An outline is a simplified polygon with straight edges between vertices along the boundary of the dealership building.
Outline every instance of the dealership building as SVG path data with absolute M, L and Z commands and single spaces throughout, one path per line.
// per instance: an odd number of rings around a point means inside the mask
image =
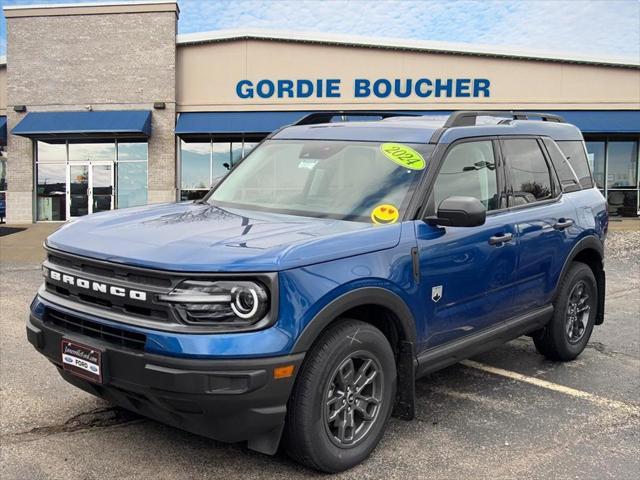
M 6 218 L 9 223 L 61 221 L 100 211 L 152 203 L 201 198 L 213 183 L 269 133 L 316 111 L 335 111 L 332 121 L 349 121 L 351 112 L 401 112 L 445 115 L 454 110 L 521 110 L 557 113 L 582 129 L 597 185 L 607 198 L 611 216 L 637 216 L 639 211 L 640 59 L 597 58 L 528 52 L 492 47 L 381 38 L 369 38 L 296 32 L 239 30 L 177 35 L 178 3 L 157 1 L 3 7 L 7 25 L 7 57 L 0 59 L 0 189 L 6 201 Z

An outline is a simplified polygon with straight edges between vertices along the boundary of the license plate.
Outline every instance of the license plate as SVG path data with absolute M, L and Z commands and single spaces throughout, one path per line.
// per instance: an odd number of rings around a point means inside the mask
M 64 339 L 61 342 L 61 353 L 63 369 L 68 371 L 77 376 L 95 383 L 103 383 L 102 358 L 102 353 L 99 349 L 72 341 Z

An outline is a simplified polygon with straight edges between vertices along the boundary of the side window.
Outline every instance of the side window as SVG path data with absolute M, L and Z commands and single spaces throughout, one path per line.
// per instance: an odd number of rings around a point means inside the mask
M 484 204 L 488 211 L 500 208 L 496 172 L 496 164 L 492 141 L 488 140 L 463 143 L 453 146 L 446 156 L 434 183 L 433 200 L 433 206 L 435 210 L 445 198 L 452 196 L 469 196 L 477 198 Z
M 575 171 L 580 183 L 583 188 L 593 188 L 593 181 L 588 161 L 583 143 L 579 141 L 558 141 L 558 145 L 568 160 L 569 163 Z
M 503 153 L 507 169 L 509 173 L 513 191 L 510 206 L 522 205 L 553 198 L 554 194 L 551 172 L 538 143 L 536 139 L 504 139 L 503 144 Z
M 551 159 L 554 167 L 558 175 L 562 189 L 565 192 L 580 191 L 581 187 L 576 173 L 568 161 L 565 155 L 551 138 L 545 138 L 543 141 Z

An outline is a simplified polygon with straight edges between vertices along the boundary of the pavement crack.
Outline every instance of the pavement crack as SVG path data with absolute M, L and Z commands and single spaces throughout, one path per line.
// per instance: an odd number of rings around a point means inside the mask
M 100 428 L 105 428 L 135 422 L 143 419 L 135 414 L 119 407 L 99 407 L 73 416 L 61 424 L 42 426 L 35 427 L 26 431 L 10 434 L 12 438 L 33 437 L 45 437 L 58 434 L 69 433 Z

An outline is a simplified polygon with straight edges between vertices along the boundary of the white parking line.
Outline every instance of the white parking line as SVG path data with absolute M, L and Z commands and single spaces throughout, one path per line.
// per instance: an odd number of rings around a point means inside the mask
M 470 360 L 464 360 L 459 363 L 469 368 L 472 368 L 508 378 L 530 384 L 578 398 L 584 399 L 603 407 L 611 409 L 619 410 L 631 415 L 640 416 L 640 406 L 638 406 L 615 400 L 608 399 L 594 394 L 561 385 L 541 379 L 524 375 L 519 373 L 495 367 Z

